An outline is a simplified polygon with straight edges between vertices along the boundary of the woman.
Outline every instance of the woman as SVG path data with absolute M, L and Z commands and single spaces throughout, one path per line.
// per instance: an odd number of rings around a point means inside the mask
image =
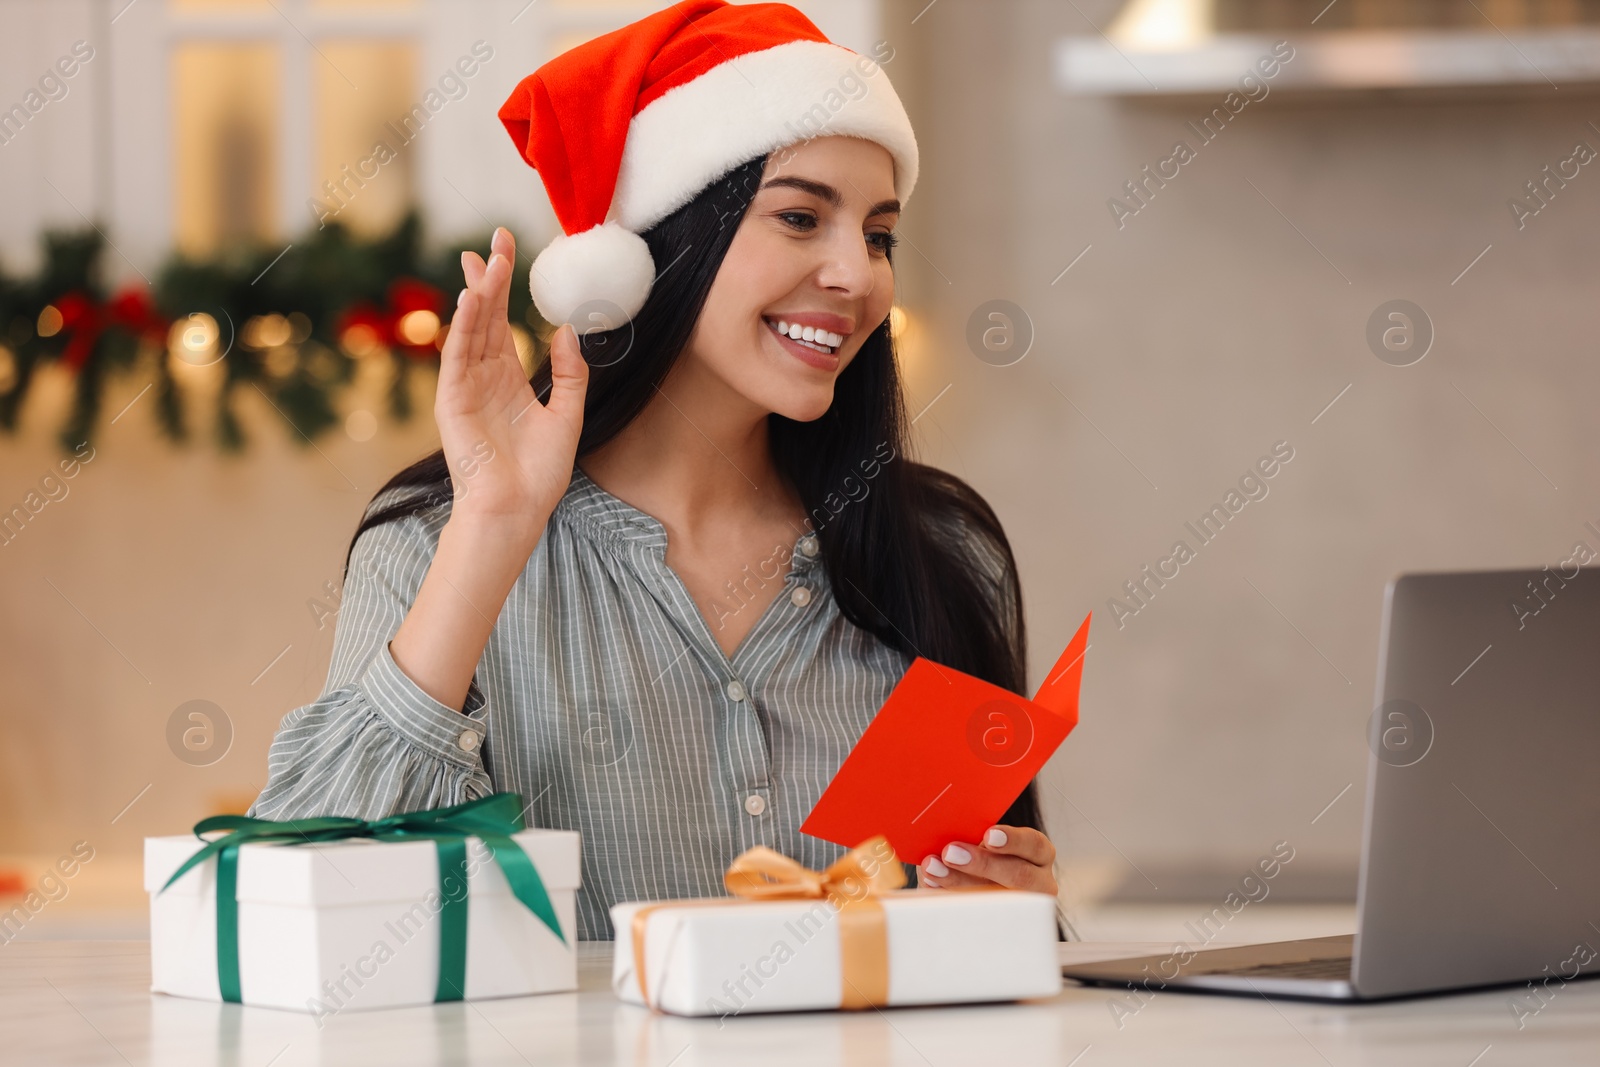
M 817 869 L 842 851 L 797 828 L 916 654 L 1025 694 L 1025 634 L 1014 557 L 992 509 L 960 479 L 902 457 L 907 427 L 888 319 L 894 296 L 893 227 L 916 176 L 916 142 L 885 74 L 827 40 L 792 7 L 686 2 L 562 55 L 522 82 L 500 116 L 544 181 L 566 232 L 535 260 L 529 285 L 550 322 L 584 321 L 602 307 L 613 329 L 555 332 L 548 360 L 525 380 L 506 321 L 513 239 L 497 229 L 488 261 L 463 253 L 465 281 L 442 355 L 435 411 L 443 448 L 396 475 L 376 496 L 352 540 L 326 692 L 286 717 L 271 748 L 269 780 L 251 812 L 270 819 L 329 814 L 373 818 L 509 790 L 525 796 L 529 825 L 578 829 L 584 838 L 579 937 L 610 937 L 609 905 L 624 900 L 720 895 L 723 870 L 741 850 L 763 843 Z M 1054 858 L 1031 786 L 982 842 L 954 842 L 916 870 L 927 887 L 994 883 L 1055 893 Z M 819 99 L 827 126 L 799 134 L 790 120 Z

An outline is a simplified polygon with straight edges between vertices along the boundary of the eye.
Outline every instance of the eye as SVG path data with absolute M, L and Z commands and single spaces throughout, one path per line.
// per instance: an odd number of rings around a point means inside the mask
M 787 211 L 778 213 L 777 217 L 793 228 L 802 231 L 808 231 L 814 228 L 817 223 L 815 216 L 808 212 L 800 211 Z
M 899 237 L 892 231 L 883 231 L 866 234 L 867 241 L 876 250 L 885 255 L 899 243 Z

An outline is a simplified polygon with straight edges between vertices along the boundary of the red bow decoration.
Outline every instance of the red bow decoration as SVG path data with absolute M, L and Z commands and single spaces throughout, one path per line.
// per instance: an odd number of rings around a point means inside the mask
M 51 303 L 63 320 L 59 332 L 67 337 L 60 361 L 76 373 L 85 364 L 104 331 L 109 328 L 120 329 L 134 338 L 164 343 L 170 324 L 158 311 L 146 291 L 140 286 L 129 286 L 119 291 L 103 305 L 97 305 L 90 295 L 80 290 L 69 291 Z
M 376 339 L 389 346 L 398 348 L 414 359 L 427 359 L 436 357 L 434 342 L 435 331 L 418 330 L 414 322 L 406 323 L 408 316 L 418 312 L 432 315 L 435 326 L 443 321 L 444 293 L 419 279 L 404 277 L 393 282 L 387 292 L 387 307 L 381 309 L 369 302 L 356 303 L 347 308 L 338 320 L 336 335 L 342 339 L 351 328 L 364 327 L 372 331 Z

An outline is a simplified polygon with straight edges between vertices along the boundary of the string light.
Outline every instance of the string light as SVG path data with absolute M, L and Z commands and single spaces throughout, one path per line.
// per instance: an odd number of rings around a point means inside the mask
M 420 346 L 432 344 L 440 328 L 440 318 L 434 311 L 423 309 L 408 312 L 398 321 L 396 333 L 407 345 Z
M 183 363 L 199 366 L 212 362 L 219 336 L 218 324 L 212 316 L 203 312 L 196 312 L 174 321 L 169 331 L 168 342 L 169 353 L 177 360 Z
M 278 378 L 284 378 L 293 373 L 299 364 L 299 353 L 295 347 L 287 346 L 281 346 L 270 349 L 267 353 L 264 361 L 266 369 L 271 376 Z
M 65 323 L 62 314 L 54 305 L 47 305 L 39 314 L 36 325 L 38 336 L 42 338 L 49 338 L 59 333 Z
M 354 356 L 360 358 L 375 354 L 383 347 L 381 338 L 374 327 L 364 324 L 355 324 L 344 330 L 340 338 L 341 345 Z
M 248 347 L 260 349 L 272 348 L 289 343 L 295 330 L 287 317 L 277 314 L 267 314 L 253 317 L 246 321 L 242 333 L 242 339 Z
M 344 422 L 344 428 L 347 435 L 354 441 L 363 442 L 370 440 L 376 435 L 378 425 L 376 417 L 369 409 L 357 409 L 350 412 Z

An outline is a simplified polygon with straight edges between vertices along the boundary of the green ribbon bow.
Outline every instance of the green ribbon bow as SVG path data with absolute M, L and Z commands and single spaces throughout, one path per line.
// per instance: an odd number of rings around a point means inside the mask
M 211 831 L 229 831 L 225 836 L 209 840 L 168 879 L 159 894 L 195 866 L 217 856 L 216 903 L 218 977 L 223 1001 L 241 1003 L 238 933 L 237 868 L 239 847 L 249 843 L 270 842 L 297 845 L 366 838 L 383 841 L 432 840 L 436 843 L 440 881 L 440 961 L 435 998 L 437 1002 L 461 1000 L 464 996 L 468 904 L 467 837 L 480 838 L 505 876 L 514 895 L 566 945 L 566 940 L 543 881 L 532 861 L 510 835 L 525 828 L 520 794 L 503 792 L 456 806 L 394 815 L 374 821 L 334 817 L 274 821 L 235 815 L 217 815 L 198 822 L 193 829 L 198 838 Z M 448 889 L 453 875 L 456 892 Z

